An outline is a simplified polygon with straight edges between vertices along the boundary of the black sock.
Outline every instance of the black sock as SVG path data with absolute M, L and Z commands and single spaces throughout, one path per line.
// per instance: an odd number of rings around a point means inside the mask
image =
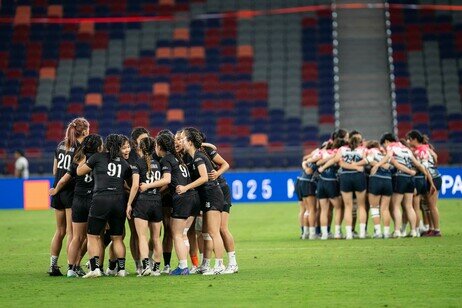
M 117 265 L 117 260 L 109 260 L 109 270 L 115 270 Z
M 328 229 L 328 233 L 330 233 L 331 227 L 329 226 L 326 228 Z
M 149 260 L 150 259 L 146 258 L 142 260 L 142 264 L 144 270 L 145 269 L 149 267 Z
M 73 270 L 74 269 L 74 265 L 70 264 L 68 264 L 68 270 Z
M 94 256 L 94 257 L 90 259 L 90 270 L 93 271 L 98 268 L 99 268 L 99 256 Z
M 301 232 L 303 235 L 304 231 L 303 226 L 299 227 L 301 228 Z
M 318 226 L 316 228 L 316 234 L 321 234 L 321 228 L 322 227 Z
M 160 262 L 155 262 L 154 265 L 153 270 L 155 271 L 160 270 Z
M 125 258 L 118 258 L 117 261 L 118 267 L 118 271 L 125 270 Z
M 164 263 L 165 267 L 167 265 L 170 265 L 170 262 L 172 253 L 170 252 L 165 252 L 166 253 L 163 253 Z

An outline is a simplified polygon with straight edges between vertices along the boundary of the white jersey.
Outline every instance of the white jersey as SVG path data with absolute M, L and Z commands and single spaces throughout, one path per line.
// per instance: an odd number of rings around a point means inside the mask
M 29 178 L 28 161 L 25 157 L 22 156 L 16 160 L 15 164 L 15 168 L 18 173 L 20 178 L 27 179 Z
M 395 142 L 390 144 L 387 146 L 387 151 L 392 153 L 394 159 L 399 163 L 410 169 L 413 168 L 412 158 L 413 156 L 412 151 L 399 142 Z M 396 174 L 400 174 L 407 175 L 401 171 L 399 169 Z
M 339 150 L 341 154 L 341 158 L 344 162 L 349 163 L 359 162 L 360 161 L 365 158 L 366 154 L 366 148 L 362 147 L 363 146 L 358 147 L 353 150 L 348 146 L 344 146 L 339 149 Z M 344 169 L 342 168 L 340 172 L 357 172 L 356 170 L 352 170 Z

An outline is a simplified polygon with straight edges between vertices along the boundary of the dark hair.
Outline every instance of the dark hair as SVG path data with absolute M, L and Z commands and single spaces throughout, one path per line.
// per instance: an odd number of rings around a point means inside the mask
M 66 128 L 65 138 L 64 140 L 66 149 L 69 149 L 73 147 L 76 148 L 78 144 L 77 143 L 77 139 L 81 137 L 82 137 L 83 133 L 84 130 L 88 130 L 89 128 L 89 123 L 85 118 L 81 117 L 80 118 L 76 118 L 71 121 L 68 125 L 67 130 Z
M 174 155 L 181 164 L 183 164 L 183 161 L 180 155 L 176 152 L 174 142 L 173 135 L 167 134 L 161 134 L 156 137 L 155 141 L 156 143 L 163 151 L 168 152 Z
M 20 149 L 16 149 L 15 152 L 16 153 L 20 154 L 19 155 L 24 157 L 25 156 L 24 151 Z
M 82 142 L 81 146 L 78 148 L 74 156 L 74 162 L 77 163 L 81 161 L 86 155 L 90 155 L 98 152 L 98 150 L 101 146 L 103 142 L 101 136 L 97 134 L 91 134 L 87 136 L 86 136 Z
M 411 130 L 406 134 L 406 138 L 409 139 L 416 139 L 419 143 L 423 144 L 425 141 L 424 137 L 423 136 L 420 132 L 421 131 L 415 130 Z
M 206 142 L 207 138 L 206 139 L 206 134 L 201 131 L 199 132 L 202 139 L 202 142 Z
M 188 127 L 183 129 L 184 135 L 185 133 L 186 140 L 192 142 L 192 143 L 196 149 L 200 149 L 202 144 L 202 138 L 198 129 L 192 127 Z
M 338 139 L 335 139 L 331 147 L 330 148 L 338 149 L 339 148 L 343 146 L 348 144 L 346 140 L 340 138 L 336 138 Z
M 147 165 L 147 169 L 149 173 L 151 171 L 151 167 L 152 155 L 154 151 L 155 143 L 155 139 L 151 137 L 146 137 L 148 138 L 143 138 L 140 142 L 140 149 L 143 154 L 143 157 Z
M 143 134 L 147 134 L 148 136 L 150 135 L 148 130 L 146 128 L 142 127 L 136 127 L 132 130 L 131 135 L 131 139 L 136 142 L 137 139 Z
M 366 145 L 367 150 L 368 149 L 375 148 L 380 148 L 380 145 L 378 141 L 376 140 L 369 140 Z
M 354 150 L 355 149 L 360 145 L 361 145 L 362 139 L 359 134 L 356 134 L 352 136 L 351 135 L 348 142 L 349 144 L 350 149 Z
M 168 129 L 164 129 L 160 131 L 159 131 L 157 135 L 157 136 L 165 134 L 169 135 L 174 136 L 173 132 Z
M 110 160 L 114 160 L 115 158 L 120 157 L 120 151 L 122 144 L 123 144 L 121 135 L 117 134 L 111 134 L 106 137 L 105 144 L 105 149 L 109 152 L 110 156 Z
M 332 133 L 331 138 L 333 140 L 338 139 L 342 139 L 346 138 L 346 137 L 348 133 L 345 129 L 337 129 Z
M 383 134 L 380 140 L 380 144 L 382 145 L 386 142 L 384 141 L 395 142 L 396 142 L 396 138 L 394 134 L 388 132 Z
M 401 138 L 400 140 L 399 138 L 400 143 L 404 145 L 405 147 L 410 148 L 410 146 L 406 139 L 405 138 Z
M 349 134 L 349 136 L 350 138 L 356 135 L 361 135 L 361 133 L 357 130 L 352 130 Z

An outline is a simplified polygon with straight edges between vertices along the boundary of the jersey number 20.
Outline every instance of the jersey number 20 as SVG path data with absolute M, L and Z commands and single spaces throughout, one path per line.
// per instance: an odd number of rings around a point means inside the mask
M 62 153 L 59 153 L 58 158 L 58 163 L 57 168 L 60 169 L 69 169 L 70 167 L 71 160 L 71 156 L 70 155 L 66 155 Z

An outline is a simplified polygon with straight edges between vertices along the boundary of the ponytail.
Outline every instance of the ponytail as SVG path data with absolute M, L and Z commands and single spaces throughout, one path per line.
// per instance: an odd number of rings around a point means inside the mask
M 140 149 L 143 153 L 143 157 L 146 163 L 148 172 L 152 171 L 151 170 L 152 155 L 154 151 L 155 144 L 155 140 L 151 137 L 146 137 L 148 138 L 143 138 L 140 142 Z
M 65 135 L 65 146 L 68 151 L 72 147 L 76 148 L 78 145 L 78 138 L 82 137 L 83 135 L 83 131 L 85 130 L 89 131 L 89 123 L 86 119 L 81 117 L 82 118 L 77 118 L 71 121 L 68 125 Z
M 91 135 L 86 136 L 82 142 L 81 146 L 78 148 L 74 156 L 74 162 L 77 163 L 81 161 L 86 155 L 90 155 L 98 152 L 98 151 L 102 144 L 102 139 L 100 135 L 95 134 L 91 134 Z

